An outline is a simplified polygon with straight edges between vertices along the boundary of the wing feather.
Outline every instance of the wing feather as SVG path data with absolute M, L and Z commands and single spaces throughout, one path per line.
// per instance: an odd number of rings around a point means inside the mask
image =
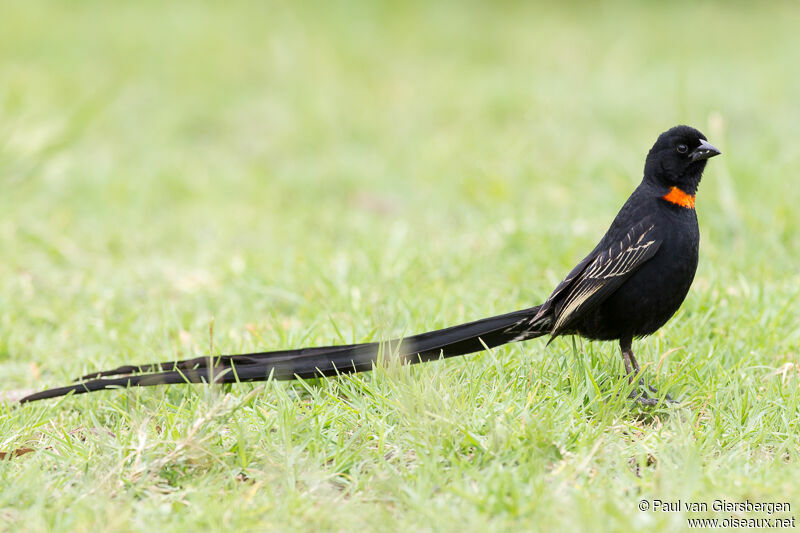
M 554 320 L 551 335 L 555 337 L 562 332 L 577 318 L 587 310 L 601 303 L 620 286 L 643 264 L 655 255 L 661 244 L 661 240 L 655 237 L 653 223 L 646 219 L 636 225 L 618 242 L 601 251 L 590 260 L 585 262 L 585 267 L 551 295 L 550 300 L 554 307 Z

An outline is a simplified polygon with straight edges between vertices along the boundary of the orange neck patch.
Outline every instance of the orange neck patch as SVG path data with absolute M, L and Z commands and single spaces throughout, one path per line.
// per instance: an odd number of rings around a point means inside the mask
M 666 201 L 685 208 L 694 209 L 695 205 L 695 196 L 686 193 L 677 187 L 673 186 L 667 194 L 661 197 Z

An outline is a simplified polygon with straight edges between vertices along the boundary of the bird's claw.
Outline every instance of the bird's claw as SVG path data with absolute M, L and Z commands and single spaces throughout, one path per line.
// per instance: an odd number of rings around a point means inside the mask
M 656 406 L 660 401 L 656 398 L 652 398 L 646 395 L 646 393 L 640 395 L 633 391 L 629 396 L 629 398 L 634 400 L 637 403 L 644 406 Z
M 667 392 L 665 395 L 664 393 L 664 401 L 668 403 L 678 403 L 676 399 L 675 401 Z M 661 395 L 660 394 L 659 390 L 653 386 L 648 384 L 647 386 L 652 393 L 657 396 Z
M 646 392 L 638 393 L 635 389 L 629 394 L 628 398 L 633 400 L 641 405 L 648 406 L 654 406 L 660 403 L 661 399 L 657 397 L 651 397 Z M 640 380 L 640 385 L 644 386 L 652 392 L 655 396 L 660 396 L 658 389 L 650 385 L 645 384 L 643 380 Z M 666 403 L 679 403 L 672 398 L 669 394 L 665 394 L 662 400 Z

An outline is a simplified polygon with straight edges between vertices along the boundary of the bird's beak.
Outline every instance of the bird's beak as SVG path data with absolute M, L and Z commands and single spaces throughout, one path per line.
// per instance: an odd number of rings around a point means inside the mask
M 717 155 L 721 155 L 721 151 L 705 140 L 700 140 L 700 146 L 690 153 L 690 157 L 692 161 L 706 160 Z

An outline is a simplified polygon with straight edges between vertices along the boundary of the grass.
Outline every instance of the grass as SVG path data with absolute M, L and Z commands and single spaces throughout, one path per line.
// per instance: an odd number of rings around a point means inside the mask
M 796 3 L 618 3 L 548 7 L 523 4 L 319 3 L 66 3 L 6 1 L 0 41 L 0 390 L 39 389 L 101 367 L 189 356 L 374 339 L 450 325 L 536 304 L 594 244 L 640 177 L 643 157 L 658 133 L 679 122 L 697 125 L 725 154 L 711 162 L 697 199 L 702 239 L 699 272 L 678 316 L 657 334 L 634 345 L 654 383 L 682 400 L 679 406 L 644 410 L 620 399 L 622 365 L 616 345 L 575 340 L 536 341 L 413 368 L 389 368 L 341 379 L 214 388 L 184 386 L 98 393 L 26 406 L 0 404 L 0 451 L 35 450 L 0 462 L 0 529 L 41 531 L 216 530 L 683 530 L 687 513 L 639 512 L 639 500 L 791 502 L 793 517 L 800 505 L 800 329 L 800 223 L 796 126 L 800 120 Z M 727 519 L 731 512 L 692 514 Z

